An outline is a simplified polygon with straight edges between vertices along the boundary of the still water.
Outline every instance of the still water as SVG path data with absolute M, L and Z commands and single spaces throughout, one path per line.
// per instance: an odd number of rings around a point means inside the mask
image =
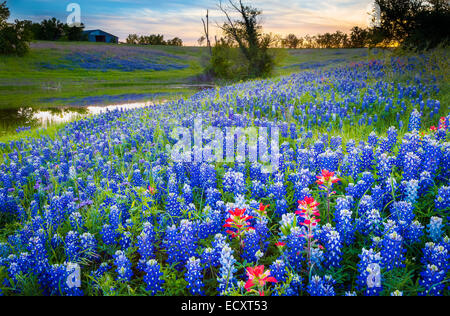
M 17 133 L 17 128 L 28 128 L 47 127 L 53 124 L 66 123 L 86 116 L 98 114 L 109 110 L 122 109 L 126 110 L 147 107 L 155 104 L 155 101 L 146 101 L 148 102 L 130 103 L 102 106 L 92 106 L 73 108 L 60 108 L 38 109 L 32 108 L 6 109 L 0 109 L 0 136 Z M 166 101 L 160 101 L 157 103 L 163 103 Z

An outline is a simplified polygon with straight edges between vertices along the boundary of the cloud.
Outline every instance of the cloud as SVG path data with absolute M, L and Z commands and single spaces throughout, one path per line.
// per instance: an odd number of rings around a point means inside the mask
M 124 41 L 129 33 L 145 34 L 162 33 L 168 38 L 177 36 L 182 38 L 186 44 L 195 45 L 197 40 L 202 34 L 201 19 L 209 8 L 212 22 L 212 36 L 217 35 L 221 32 L 214 25 L 223 21 L 222 15 L 217 8 L 218 0 L 168 0 L 164 1 L 146 0 L 119 0 L 99 1 L 78 0 L 82 8 L 82 19 L 88 29 L 100 28 L 117 35 Z M 356 25 L 366 27 L 368 6 L 374 0 L 282 0 L 254 0 L 250 3 L 263 10 L 263 20 L 264 31 L 281 34 L 293 33 L 301 36 L 339 30 L 346 31 Z M 66 4 L 56 0 L 43 0 L 27 1 L 25 6 L 23 0 L 11 1 L 16 4 L 13 8 L 14 18 L 32 19 L 55 16 L 65 21 L 66 14 L 63 10 Z

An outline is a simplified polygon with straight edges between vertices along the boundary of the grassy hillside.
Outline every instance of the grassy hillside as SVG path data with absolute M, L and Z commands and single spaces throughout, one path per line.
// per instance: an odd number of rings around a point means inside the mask
M 49 107 L 60 106 L 73 107 L 97 104 L 108 104 L 137 101 L 145 99 L 167 99 L 178 98 L 180 94 L 189 95 L 198 90 L 198 85 L 206 83 L 198 81 L 198 77 L 203 71 L 202 60 L 207 52 L 205 48 L 193 47 L 139 46 L 65 42 L 37 42 L 32 44 L 31 53 L 24 58 L 10 57 L 0 57 L 0 109 L 7 109 L 23 107 Z M 290 50 L 278 49 L 274 50 L 277 60 L 277 66 L 274 75 L 283 75 L 301 71 L 327 67 L 358 60 L 366 60 L 375 54 L 365 49 L 348 50 Z
M 0 108 L 13 108 L 27 106 L 37 107 L 48 106 L 76 106 L 99 103 L 104 99 L 108 103 L 137 98 L 141 95 L 148 98 L 155 94 L 155 98 L 168 99 L 173 93 L 190 93 L 193 88 L 189 85 L 195 84 L 195 76 L 201 73 L 202 69 L 199 64 L 200 50 L 195 48 L 159 47 L 136 47 L 124 45 L 99 44 L 95 43 L 64 43 L 38 42 L 32 44 L 31 53 L 24 58 L 10 57 L 0 57 Z M 102 98 L 90 100 L 92 96 L 99 96 Z

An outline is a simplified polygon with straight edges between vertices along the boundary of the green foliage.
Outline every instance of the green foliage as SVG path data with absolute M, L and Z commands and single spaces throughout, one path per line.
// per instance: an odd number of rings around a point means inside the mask
M 247 75 L 248 63 L 240 51 L 236 48 L 227 43 L 223 39 L 213 47 L 210 65 L 207 71 L 211 72 L 218 78 L 226 80 L 240 80 L 244 79 Z
M 420 50 L 433 48 L 443 43 L 448 43 L 450 39 L 450 30 L 449 26 L 450 16 L 450 6 L 447 0 L 433 0 L 429 1 L 421 0 L 374 0 L 380 9 L 380 24 L 376 31 L 382 34 L 384 42 L 389 43 L 399 43 L 406 47 L 416 48 Z
M 82 23 L 80 26 L 65 24 L 55 18 L 44 20 L 39 23 L 34 23 L 30 21 L 25 21 L 25 26 L 30 33 L 31 33 L 34 40 L 38 40 L 55 41 L 59 40 L 74 41 L 80 41 L 87 40 L 86 36 L 82 33 L 85 27 Z
M 227 45 L 239 47 L 242 56 L 246 61 L 242 63 L 246 66 L 246 78 L 268 77 L 272 72 L 274 68 L 274 59 L 268 50 L 273 41 L 272 36 L 262 33 L 262 27 L 259 19 L 262 13 L 259 9 L 246 5 L 240 0 L 236 3 L 231 0 L 229 2 L 230 7 L 225 9 L 220 2 L 219 7 L 226 17 L 227 21 L 221 27 L 224 34 Z M 216 64 L 212 62 L 212 68 L 215 75 L 219 77 L 222 69 L 215 69 Z M 240 18 L 236 20 L 231 19 L 230 14 L 237 14 Z M 229 64 L 234 61 L 230 59 L 228 63 L 221 62 L 217 65 Z M 223 47 L 223 41 L 215 44 Z M 212 60 L 216 59 L 213 52 Z M 221 60 L 223 54 L 217 59 Z M 221 52 L 221 50 L 216 50 L 216 52 Z M 227 74 L 229 71 L 225 71 Z
M 164 40 L 164 36 L 160 34 L 152 34 L 148 36 L 139 36 L 136 34 L 131 34 L 127 37 L 126 42 L 127 44 L 138 45 L 153 45 L 166 46 L 164 45 L 171 46 L 183 46 L 183 42 L 180 38 L 176 37 L 172 39 L 168 40 Z
M 26 22 L 16 20 L 14 24 L 7 23 L 6 20 L 10 17 L 10 12 L 6 5 L 6 1 L 0 4 L 0 55 L 11 55 L 24 56 L 29 50 L 29 43 L 31 36 L 29 31 L 26 27 Z

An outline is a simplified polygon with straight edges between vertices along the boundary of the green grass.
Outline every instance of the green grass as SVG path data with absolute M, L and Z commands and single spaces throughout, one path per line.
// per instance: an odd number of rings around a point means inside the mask
M 21 58 L 10 56 L 0 56 L 0 109 L 5 109 L 25 107 L 39 107 L 66 106 L 58 102 L 50 102 L 42 99 L 55 98 L 67 98 L 76 97 L 80 98 L 94 96 L 145 93 L 170 92 L 192 93 L 194 89 L 181 85 L 195 83 L 194 78 L 202 72 L 202 68 L 199 63 L 201 51 L 195 48 L 173 47 L 152 47 L 147 49 L 154 51 L 167 53 L 182 57 L 181 63 L 189 65 L 187 69 L 162 71 L 136 71 L 128 72 L 113 70 L 114 71 L 87 70 L 81 68 L 69 69 L 44 69 L 37 64 L 42 63 L 56 65 L 61 63 L 61 59 L 80 45 L 86 46 L 88 52 L 90 47 L 95 48 L 101 45 L 111 45 L 109 44 L 83 43 L 51 43 L 57 45 L 59 49 L 32 48 L 30 53 L 26 56 Z

